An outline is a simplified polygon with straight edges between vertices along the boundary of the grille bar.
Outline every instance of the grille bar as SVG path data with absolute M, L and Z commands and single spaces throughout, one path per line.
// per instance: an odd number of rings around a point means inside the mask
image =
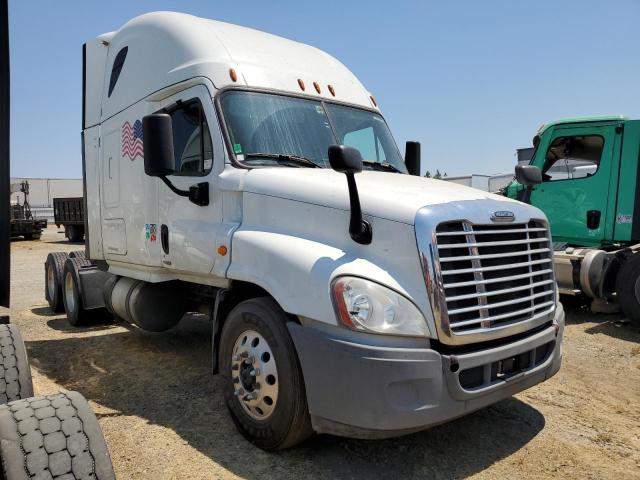
M 474 255 L 451 257 L 446 257 L 440 260 L 442 262 L 460 261 L 467 260 L 472 260 L 476 258 L 481 259 L 503 258 L 506 257 L 521 256 L 524 254 L 519 251 L 515 252 L 510 252 L 493 254 L 479 255 L 474 256 Z M 535 254 L 536 253 L 546 253 L 551 251 L 550 249 L 546 248 L 531 250 L 527 253 Z
M 483 242 L 464 244 L 449 244 L 439 245 L 439 248 L 444 249 L 450 249 L 472 247 L 500 246 L 507 246 L 520 244 L 524 244 L 528 245 L 534 242 L 548 242 L 549 238 L 543 237 L 541 238 L 537 238 L 520 240 L 512 241 L 503 241 Z
M 507 264 L 485 267 L 478 267 L 465 269 L 446 271 L 442 271 L 442 275 L 456 275 L 464 273 L 484 272 L 508 269 L 513 268 L 523 267 L 527 267 L 531 265 L 536 265 L 553 262 L 549 257 L 548 259 L 534 260 L 530 261 L 511 264 Z
M 444 295 L 442 309 L 447 318 L 451 336 L 490 330 L 534 320 L 553 312 L 555 287 L 552 265 L 552 252 L 548 230 L 545 223 L 539 221 L 510 225 L 476 225 L 466 221 L 440 223 L 436 229 L 435 239 L 440 267 L 438 272 Z
M 525 278 L 528 278 L 532 275 L 529 273 L 526 274 L 516 275 L 491 279 L 486 279 L 481 281 L 481 283 L 486 284 L 508 281 L 517 280 Z M 480 282 L 472 281 L 467 282 L 449 283 L 443 284 L 444 288 L 464 287 L 468 286 L 472 286 Z M 534 276 L 544 275 L 553 273 L 552 269 L 543 270 L 537 271 L 533 273 Z

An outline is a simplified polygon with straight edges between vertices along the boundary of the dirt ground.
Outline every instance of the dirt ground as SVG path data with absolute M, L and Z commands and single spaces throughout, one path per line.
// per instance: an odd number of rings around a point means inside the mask
M 385 441 L 359 441 L 319 435 L 299 447 L 279 454 L 266 454 L 245 441 L 236 430 L 223 404 L 220 380 L 210 374 L 210 329 L 206 322 L 195 319 L 185 320 L 178 328 L 162 334 L 152 334 L 122 325 L 96 325 L 86 328 L 71 328 L 64 316 L 51 313 L 44 298 L 44 262 L 49 251 L 82 249 L 82 245 L 70 245 L 56 228 L 51 226 L 40 241 L 13 241 L 12 246 L 12 322 L 19 326 L 25 339 L 33 371 L 36 394 L 53 392 L 63 389 L 80 391 L 91 401 L 104 432 L 118 479 L 305 478 L 439 478 L 515 479 L 552 478 L 640 478 L 640 330 L 621 320 L 619 315 L 596 315 L 584 310 L 577 302 L 567 306 L 563 369 L 552 380 L 462 419 L 410 436 Z

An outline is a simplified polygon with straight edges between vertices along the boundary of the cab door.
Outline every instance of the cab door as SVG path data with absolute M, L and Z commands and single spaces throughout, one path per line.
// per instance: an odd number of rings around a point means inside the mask
M 541 151 L 536 157 L 535 164 L 542 170 L 543 182 L 534 189 L 531 196 L 531 203 L 544 211 L 549 220 L 554 241 L 587 246 L 597 246 L 612 235 L 606 230 L 612 225 L 607 220 L 607 211 L 609 200 L 610 180 L 618 168 L 618 157 L 615 152 L 616 125 L 611 125 L 578 127 L 574 126 L 556 127 L 540 146 Z
M 222 222 L 222 199 L 217 187 L 218 176 L 224 166 L 223 142 L 220 134 L 210 93 L 205 86 L 199 85 L 187 89 L 163 101 L 161 112 L 169 114 L 172 120 L 174 146 L 175 174 L 168 176 L 168 180 L 179 189 L 188 191 L 190 186 L 206 182 L 209 190 L 209 204 L 205 206 L 194 204 L 186 197 L 180 196 L 173 192 L 163 183 L 159 183 L 159 225 L 149 225 L 146 234 L 161 244 L 162 267 L 189 275 L 207 276 L 212 270 L 216 256 L 215 238 Z

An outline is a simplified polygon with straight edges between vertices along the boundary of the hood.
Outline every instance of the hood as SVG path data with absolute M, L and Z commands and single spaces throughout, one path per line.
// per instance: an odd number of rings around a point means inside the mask
M 514 200 L 450 182 L 388 172 L 365 171 L 355 176 L 363 214 L 410 224 L 414 223 L 416 213 L 421 207 L 460 201 L 479 200 L 489 200 L 507 203 L 519 203 Z M 275 168 L 262 168 L 246 171 L 242 189 L 246 192 L 250 192 L 345 210 L 349 209 L 349 196 L 345 175 L 328 169 L 273 167 Z

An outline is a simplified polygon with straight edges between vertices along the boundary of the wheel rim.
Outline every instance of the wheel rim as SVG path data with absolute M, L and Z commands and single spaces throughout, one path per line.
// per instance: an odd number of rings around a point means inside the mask
M 636 277 L 634 288 L 635 298 L 638 303 L 640 303 L 640 275 L 637 279 Z
M 49 264 L 47 268 L 47 287 L 49 298 L 52 302 L 55 296 L 55 273 L 53 267 L 53 265 Z
M 75 300 L 73 279 L 71 274 L 72 273 L 68 272 L 65 277 L 65 292 L 66 307 L 68 312 L 72 312 L 75 311 Z
M 241 333 L 236 340 L 232 353 L 231 364 L 231 375 L 233 383 L 234 393 L 242 407 L 248 415 L 257 420 L 264 420 L 270 417 L 276 408 L 278 397 L 278 385 L 279 379 L 275 359 L 269 344 L 261 334 L 252 330 L 248 330 Z

